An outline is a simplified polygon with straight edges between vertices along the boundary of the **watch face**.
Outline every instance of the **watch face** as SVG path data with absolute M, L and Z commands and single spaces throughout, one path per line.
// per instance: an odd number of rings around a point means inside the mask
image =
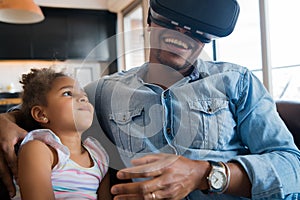
M 221 172 L 220 171 L 216 171 L 212 174 L 211 179 L 211 186 L 215 189 L 217 190 L 222 188 L 222 186 L 223 188 L 226 182 L 226 178 L 225 175 Z

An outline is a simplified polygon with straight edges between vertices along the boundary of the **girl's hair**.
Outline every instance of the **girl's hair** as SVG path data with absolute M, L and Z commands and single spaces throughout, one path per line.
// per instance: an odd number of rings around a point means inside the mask
M 20 82 L 23 86 L 23 91 L 21 96 L 22 98 L 22 104 L 21 111 L 24 117 L 24 125 L 28 131 L 38 128 L 42 127 L 35 121 L 31 115 L 31 110 L 33 106 L 39 105 L 43 106 L 47 106 L 47 102 L 46 97 L 47 93 L 51 90 L 53 81 L 58 77 L 67 76 L 63 71 L 57 72 L 52 68 L 44 68 L 40 69 L 33 69 L 28 73 L 22 75 Z

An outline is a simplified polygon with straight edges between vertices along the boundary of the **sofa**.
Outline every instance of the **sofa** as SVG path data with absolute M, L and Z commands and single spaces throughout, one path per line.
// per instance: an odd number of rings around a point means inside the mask
M 293 135 L 295 142 L 295 143 L 300 150 L 300 101 L 277 101 L 276 104 L 277 110 L 280 116 L 283 120 L 285 123 L 287 127 Z
M 300 102 L 292 101 L 277 101 L 276 104 L 277 110 L 280 116 L 283 120 L 285 123 L 287 127 L 293 135 L 295 142 L 295 143 L 298 147 L 300 150 Z M 0 179 L 0 199 L 3 200 L 8 200 L 10 199 L 5 188 Z

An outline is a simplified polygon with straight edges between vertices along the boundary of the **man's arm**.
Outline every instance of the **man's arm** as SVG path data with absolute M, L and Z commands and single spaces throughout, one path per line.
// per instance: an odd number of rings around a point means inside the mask
M 17 174 L 17 158 L 15 152 L 15 145 L 21 141 L 25 136 L 28 132 L 16 125 L 16 120 L 20 113 L 19 111 L 13 111 L 9 113 L 4 113 L 0 114 L 0 178 L 6 187 L 11 197 L 15 195 L 16 191 L 13 182 L 12 174 L 15 175 Z
M 112 196 L 110 192 L 110 176 L 108 172 L 103 179 L 102 179 L 97 192 L 98 196 L 97 200 L 112 200 Z
M 115 199 L 130 198 L 134 199 L 133 196 L 137 199 L 152 199 L 155 197 L 158 199 L 167 199 L 178 200 L 185 197 L 194 190 L 208 190 L 208 184 L 207 179 L 210 169 L 210 165 L 207 161 L 191 160 L 184 157 L 171 154 L 152 154 L 132 161 L 134 166 L 134 167 L 121 170 L 117 173 L 119 179 L 146 178 L 150 178 L 143 181 L 116 185 L 112 187 L 112 193 L 116 195 Z M 238 196 L 251 197 L 251 184 L 246 173 L 238 163 L 228 163 L 232 175 L 231 177 L 229 186 L 225 193 Z

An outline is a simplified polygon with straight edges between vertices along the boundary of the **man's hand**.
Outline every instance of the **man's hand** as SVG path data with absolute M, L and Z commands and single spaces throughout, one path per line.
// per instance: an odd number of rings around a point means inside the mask
M 206 178 L 210 167 L 209 163 L 205 161 L 194 161 L 181 156 L 178 156 L 170 154 L 153 154 L 132 161 L 134 167 L 128 168 L 121 170 L 116 174 L 119 179 L 146 178 L 144 181 L 131 183 L 119 184 L 112 187 L 111 192 L 116 195 L 114 199 L 144 199 L 148 200 L 161 199 L 167 199 L 178 200 L 182 199 L 195 189 L 207 189 L 208 187 Z
M 0 178 L 3 182 L 9 192 L 10 196 L 14 196 L 16 192 L 12 176 L 13 174 L 16 178 L 17 172 L 17 158 L 15 152 L 15 145 L 23 139 L 28 132 L 21 128 L 16 124 L 16 115 L 19 111 L 14 111 L 10 113 L 4 113 L 0 114 Z

